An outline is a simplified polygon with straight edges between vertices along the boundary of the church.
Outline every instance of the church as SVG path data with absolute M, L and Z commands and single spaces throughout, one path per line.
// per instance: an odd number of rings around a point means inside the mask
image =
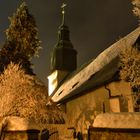
M 84 136 L 84 139 L 87 139 L 89 132 L 90 127 L 100 127 L 104 126 L 106 129 L 108 126 L 113 128 L 117 127 L 117 124 L 110 126 L 111 120 L 115 121 L 123 116 L 122 118 L 127 118 L 128 114 L 134 113 L 134 116 L 140 114 L 135 112 L 139 112 L 139 106 L 134 108 L 134 100 L 131 88 L 130 83 L 122 80 L 119 77 L 119 56 L 122 50 L 126 48 L 134 45 L 139 43 L 140 28 L 136 29 L 112 45 L 110 46 L 95 58 L 86 63 L 83 67 L 77 68 L 77 52 L 74 48 L 70 39 L 69 29 L 65 21 L 65 6 L 64 4 L 62 14 L 63 14 L 62 23 L 58 30 L 58 36 L 59 38 L 57 43 L 53 50 L 51 57 L 51 72 L 48 78 L 48 92 L 51 100 L 57 104 L 66 114 L 66 124 L 67 128 L 72 128 Z M 135 124 L 126 126 L 121 121 L 121 125 L 118 125 L 118 128 L 133 129 L 138 128 L 140 133 L 140 124 L 139 126 Z M 95 122 L 100 122 L 98 118 L 102 118 L 106 124 Z M 110 117 L 109 116 L 113 118 L 110 120 L 104 119 Z M 121 116 L 115 116 L 115 114 Z M 136 118 L 140 118 L 138 115 Z M 108 117 L 105 116 L 109 115 Z
M 66 4 L 62 4 L 62 22 L 58 29 L 58 40 L 52 51 L 51 58 L 51 72 L 48 78 L 48 87 L 34 74 L 29 74 L 17 63 L 8 64 L 14 60 L 11 57 L 15 59 L 24 54 L 24 48 L 21 54 L 18 49 L 23 40 L 27 41 L 28 35 L 24 38 L 27 33 L 32 33 L 32 30 L 28 32 L 22 32 L 23 36 L 19 36 L 20 31 L 28 31 L 28 27 L 24 28 L 22 23 L 20 29 L 14 32 L 10 32 L 11 35 L 18 35 L 6 41 L 11 44 L 9 44 L 4 48 L 2 60 L 9 60 L 6 68 L 1 75 L 0 90 L 1 95 L 0 124 L 0 139 L 7 140 L 28 140 L 105 140 L 140 140 L 140 60 L 140 27 L 139 27 L 107 48 L 95 58 L 87 62 L 82 67 L 77 67 L 77 52 L 70 38 L 70 32 L 65 19 L 65 10 Z M 9 26 L 15 29 L 22 21 L 28 21 L 28 16 L 31 17 L 28 13 L 27 5 L 23 2 L 14 17 L 14 26 Z M 125 67 L 126 62 L 122 63 L 122 52 L 127 49 L 131 51 L 130 55 L 125 52 L 125 60 L 129 64 Z M 18 50 L 7 58 L 7 54 L 13 50 L 13 45 Z M 126 78 L 122 78 L 122 70 L 125 70 Z M 32 37 L 27 44 L 31 44 Z M 30 67 L 30 62 L 26 64 Z M 5 66 L 3 62 L 1 66 Z M 32 47 L 35 47 L 34 42 Z M 17 42 L 18 39 L 22 41 Z M 132 53 L 133 58 L 130 57 Z M 17 62 L 23 62 L 21 60 Z

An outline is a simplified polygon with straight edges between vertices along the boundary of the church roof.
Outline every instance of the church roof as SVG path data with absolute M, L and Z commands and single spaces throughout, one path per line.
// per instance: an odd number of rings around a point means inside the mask
M 139 27 L 132 32 L 115 43 L 109 47 L 100 54 L 94 59 L 87 63 L 83 68 L 76 71 L 69 76 L 63 83 L 55 92 L 52 97 L 52 100 L 55 102 L 60 102 L 65 101 L 65 100 L 77 95 L 82 94 L 86 91 L 92 88 L 92 89 L 102 85 L 112 80 L 114 80 L 114 75 L 117 71 L 118 69 L 117 64 L 118 66 L 118 56 L 123 48 L 126 47 L 132 46 L 136 41 L 139 36 L 140 32 L 140 27 Z

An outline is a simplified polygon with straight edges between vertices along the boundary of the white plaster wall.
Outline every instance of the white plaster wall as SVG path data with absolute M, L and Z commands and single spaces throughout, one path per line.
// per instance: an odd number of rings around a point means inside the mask
M 112 97 L 119 96 L 121 97 L 120 100 L 121 98 L 120 103 L 120 111 L 122 112 L 126 112 L 126 108 L 129 108 L 127 109 L 129 113 L 130 112 L 134 112 L 133 106 L 132 95 L 131 90 L 130 83 L 122 81 L 118 82 L 113 82 L 107 85 L 107 86 L 110 90 L 111 91 L 111 95 Z M 111 104 L 115 106 L 115 102 L 114 104 Z
M 108 91 L 103 87 L 98 89 L 97 89 L 93 91 L 89 92 L 86 94 L 82 96 L 68 102 L 67 101 L 66 108 L 67 119 L 67 123 L 69 126 L 73 126 L 78 130 L 76 131 L 84 132 L 82 133 L 87 134 L 87 131 L 90 125 L 93 125 L 94 120 L 97 115 L 103 112 L 103 103 L 106 107 L 106 110 L 108 113 L 109 109 L 109 105 L 108 101 L 109 101 Z

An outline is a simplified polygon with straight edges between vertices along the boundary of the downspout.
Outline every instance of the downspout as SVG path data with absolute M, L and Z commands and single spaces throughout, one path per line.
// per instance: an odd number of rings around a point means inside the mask
M 105 87 L 105 89 L 108 91 L 108 95 L 109 95 L 109 100 L 112 96 L 111 96 L 111 90 L 107 87 L 107 85 L 105 84 L 104 88 Z M 110 107 L 109 107 L 109 110 L 110 110 Z M 109 106 L 110 106 L 110 105 Z
M 109 97 L 110 99 L 111 97 L 111 90 L 106 86 L 108 85 L 105 85 L 105 89 L 108 91 Z

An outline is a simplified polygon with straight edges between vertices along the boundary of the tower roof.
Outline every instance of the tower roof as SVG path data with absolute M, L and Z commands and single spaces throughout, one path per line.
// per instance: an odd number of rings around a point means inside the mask
M 62 25 L 65 25 L 65 7 L 68 5 L 64 3 L 63 3 L 61 7 L 62 9 L 62 16 L 63 14 L 62 19 Z
M 62 9 L 62 22 L 58 29 L 58 41 L 55 47 L 54 48 L 52 55 L 51 62 L 51 69 L 52 71 L 57 70 L 68 71 L 70 72 L 76 69 L 77 65 L 77 51 L 74 49 L 72 44 L 70 40 L 69 29 L 67 25 L 66 26 L 65 14 L 65 10 L 66 4 L 63 3 L 61 7 Z
M 62 20 L 61 24 L 58 29 L 58 42 L 56 46 L 57 47 L 64 47 L 73 48 L 73 46 L 70 40 L 70 37 L 69 32 L 70 34 L 68 26 L 66 24 L 66 20 L 65 16 L 66 18 L 65 12 L 66 14 L 65 6 L 66 8 L 67 4 L 63 3 L 61 7 L 62 9 L 62 13 L 61 11 L 62 15 Z

